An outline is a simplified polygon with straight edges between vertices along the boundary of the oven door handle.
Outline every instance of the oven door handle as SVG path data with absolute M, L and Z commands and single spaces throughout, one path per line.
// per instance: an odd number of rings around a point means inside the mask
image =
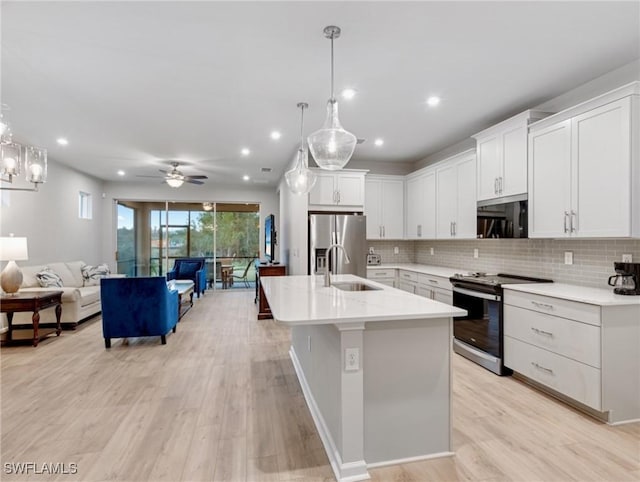
M 473 297 L 478 298 L 495 301 L 500 301 L 502 296 L 498 295 L 490 294 L 471 290 L 457 287 L 453 286 L 453 292 L 454 292 L 466 295 Z

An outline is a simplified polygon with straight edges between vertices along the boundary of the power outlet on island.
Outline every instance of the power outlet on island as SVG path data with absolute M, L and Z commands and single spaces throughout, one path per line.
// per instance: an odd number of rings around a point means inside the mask
M 632 254 L 622 254 L 622 262 L 628 263 L 632 263 L 633 262 L 632 259 L 633 259 Z
M 359 370 L 360 361 L 359 360 L 359 348 L 345 348 L 345 371 L 355 371 Z

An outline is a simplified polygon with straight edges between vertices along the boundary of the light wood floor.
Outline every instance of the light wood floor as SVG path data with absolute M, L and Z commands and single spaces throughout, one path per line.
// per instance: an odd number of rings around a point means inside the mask
M 207 293 L 179 323 L 177 333 L 168 335 L 166 347 L 156 338 L 131 340 L 127 347 L 115 339 L 111 351 L 104 350 L 99 317 L 76 330 L 41 343 L 39 347 L 3 347 L 1 351 L 1 480 L 244 481 L 333 480 L 333 475 L 304 400 L 288 356 L 289 331 L 270 320 L 257 321 L 252 291 Z M 500 378 L 456 355 L 454 363 L 454 457 L 371 470 L 372 479 L 380 481 L 497 481 L 640 480 L 640 424 L 610 427 L 589 418 L 511 378 Z M 77 475 L 32 475 L 22 477 L 4 474 L 7 462 L 77 463 Z

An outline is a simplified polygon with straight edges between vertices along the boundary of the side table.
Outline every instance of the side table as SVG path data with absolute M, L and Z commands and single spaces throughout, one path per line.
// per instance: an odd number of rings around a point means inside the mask
M 0 311 L 7 314 L 8 323 L 7 342 L 11 342 L 13 338 L 13 331 L 19 329 L 28 329 L 28 326 L 14 327 L 12 323 L 14 312 L 33 312 L 32 318 L 33 332 L 33 346 L 36 347 L 39 341 L 39 333 L 38 333 L 40 317 L 39 311 L 46 308 L 55 307 L 56 319 L 56 335 L 59 336 L 61 331 L 61 325 L 60 321 L 62 308 L 61 307 L 62 303 L 61 299 L 63 291 L 45 291 L 43 292 L 19 292 L 14 295 L 1 294 L 0 299 Z

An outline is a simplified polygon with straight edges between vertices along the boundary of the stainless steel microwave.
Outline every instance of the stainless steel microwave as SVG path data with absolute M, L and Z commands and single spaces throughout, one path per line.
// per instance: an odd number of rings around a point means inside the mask
M 525 195 L 514 196 L 478 202 L 477 217 L 477 238 L 528 238 L 528 203 L 526 194 Z

